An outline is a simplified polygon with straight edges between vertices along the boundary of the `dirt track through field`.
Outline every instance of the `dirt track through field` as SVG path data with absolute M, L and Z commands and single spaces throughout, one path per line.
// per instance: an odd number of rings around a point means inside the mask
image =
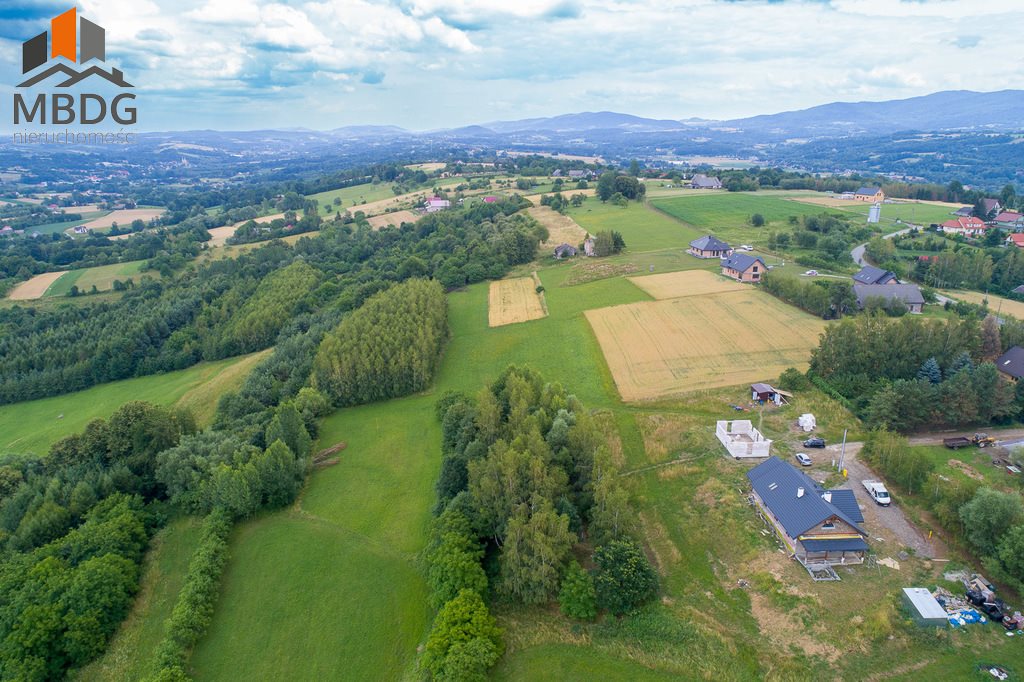
M 824 326 L 822 321 L 755 290 L 748 290 L 637 303 L 585 311 L 586 316 L 594 331 L 623 400 L 638 401 L 658 399 L 696 390 L 736 385 L 775 377 L 788 367 L 804 368 Z
M 45 273 L 37 275 L 26 281 L 19 284 L 9 293 L 8 298 L 11 300 L 32 300 L 41 298 L 49 287 L 58 279 L 68 271 L 59 271 L 57 272 Z
M 537 285 L 534 279 L 529 277 L 516 278 L 491 282 L 489 292 L 488 320 L 490 328 L 542 318 L 547 314 L 539 296 L 535 289 Z

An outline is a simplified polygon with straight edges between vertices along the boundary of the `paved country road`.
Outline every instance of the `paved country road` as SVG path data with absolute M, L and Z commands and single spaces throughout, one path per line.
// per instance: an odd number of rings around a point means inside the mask
M 866 243 L 854 247 L 851 251 L 851 257 L 856 264 L 863 267 L 870 264 L 865 257 Z M 909 227 L 882 236 L 883 239 L 890 239 L 895 236 L 907 233 L 914 229 L 924 229 L 920 226 L 913 225 Z M 936 300 L 938 304 L 943 305 L 947 303 L 956 303 L 957 301 L 941 294 L 935 293 Z

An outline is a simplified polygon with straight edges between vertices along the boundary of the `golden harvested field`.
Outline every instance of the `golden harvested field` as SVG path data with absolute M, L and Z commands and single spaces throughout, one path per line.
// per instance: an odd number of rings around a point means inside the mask
M 54 272 L 39 274 L 26 281 L 21 283 L 8 293 L 9 300 L 32 300 L 41 298 L 49 287 L 58 279 L 64 275 L 67 271 Z
M 654 400 L 698 390 L 736 385 L 775 378 L 787 367 L 806 368 L 811 350 L 816 346 L 825 323 L 760 291 L 746 290 L 631 304 L 586 311 L 586 316 L 594 331 L 624 401 Z
M 210 248 L 226 245 L 227 239 L 233 236 L 238 227 L 237 225 L 228 225 L 219 227 L 207 229 L 211 236 L 211 240 L 207 243 Z
M 546 206 L 535 206 L 526 210 L 528 214 L 548 229 L 550 237 L 542 244 L 543 248 L 553 248 L 565 242 L 576 247 L 585 239 L 587 232 L 572 218 L 557 212 Z
M 547 313 L 535 288 L 537 285 L 534 279 L 529 276 L 490 282 L 488 316 L 489 327 L 495 327 L 538 319 L 545 317 Z
M 367 221 L 372 228 L 376 230 L 389 226 L 399 226 L 404 222 L 413 223 L 424 214 L 408 210 L 394 212 L 381 214 L 381 215 L 368 218 Z
M 431 172 L 445 168 L 447 164 L 444 162 L 429 162 L 427 163 L 411 164 L 404 166 L 407 168 L 413 170 L 422 170 L 425 172 Z
M 692 270 L 626 278 L 657 300 L 715 294 L 727 292 L 748 290 L 751 285 L 745 285 L 718 274 L 703 270 Z
M 971 291 L 944 291 L 942 293 L 952 298 L 974 304 L 981 305 L 987 298 L 989 310 L 1000 315 L 1008 314 L 1024 322 L 1024 303 L 995 295 Z
M 91 229 L 105 229 L 111 227 L 114 222 L 123 227 L 128 226 L 136 219 L 142 220 L 148 224 L 149 221 L 162 215 L 166 209 L 158 208 L 138 208 L 136 209 L 125 209 L 114 211 L 104 216 L 85 223 L 85 226 Z

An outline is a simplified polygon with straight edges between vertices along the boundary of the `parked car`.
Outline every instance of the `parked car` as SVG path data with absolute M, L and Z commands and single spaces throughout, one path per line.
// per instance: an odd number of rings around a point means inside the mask
M 811 448 L 824 448 L 826 444 L 824 438 L 820 437 L 813 437 L 803 442 L 804 447 Z
M 795 459 L 803 466 L 811 466 L 813 462 L 807 454 L 803 453 L 795 453 Z
M 812 269 L 805 272 L 804 275 L 807 276 L 811 277 L 819 275 L 818 271 Z
M 875 480 L 863 480 L 862 484 L 868 493 L 876 503 L 881 506 L 889 506 L 891 502 L 891 498 L 885 486 L 881 481 Z
M 744 244 L 738 247 L 739 250 L 746 251 L 753 251 L 754 247 L 750 245 Z

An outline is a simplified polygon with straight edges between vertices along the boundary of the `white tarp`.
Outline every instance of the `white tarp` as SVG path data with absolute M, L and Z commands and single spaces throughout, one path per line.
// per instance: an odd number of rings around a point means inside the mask
M 798 425 L 806 432 L 813 431 L 816 426 L 816 420 L 813 414 L 807 413 L 800 416 L 798 420 Z

